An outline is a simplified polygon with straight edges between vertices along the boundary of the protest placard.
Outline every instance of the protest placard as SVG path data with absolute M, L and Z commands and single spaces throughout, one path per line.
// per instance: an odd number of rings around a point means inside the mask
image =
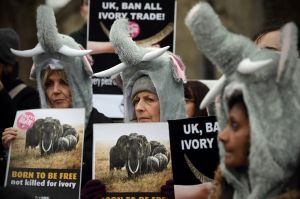
M 158 198 L 162 198 L 160 191 L 161 186 L 165 184 L 167 180 L 172 179 L 172 169 L 170 157 L 170 150 L 168 125 L 165 121 L 164 123 L 126 123 L 104 124 L 94 124 L 94 143 L 93 166 L 93 178 L 99 180 L 105 184 L 107 193 L 105 194 L 105 198 Z
M 172 120 L 168 121 L 169 125 L 170 136 L 171 152 L 174 183 L 177 185 L 194 185 L 206 182 L 212 182 L 214 177 L 214 172 L 216 169 L 219 161 L 217 137 L 218 130 L 218 123 L 215 116 L 209 116 L 207 117 L 200 117 L 177 120 Z
M 34 198 L 60 198 L 64 199 L 79 198 L 80 194 L 80 190 L 82 157 L 84 134 L 84 129 L 85 113 L 84 109 L 32 109 L 26 110 L 18 111 L 15 118 L 14 127 L 18 129 L 16 138 L 11 144 L 9 150 L 7 171 L 6 173 L 5 186 L 13 186 L 26 192 Z

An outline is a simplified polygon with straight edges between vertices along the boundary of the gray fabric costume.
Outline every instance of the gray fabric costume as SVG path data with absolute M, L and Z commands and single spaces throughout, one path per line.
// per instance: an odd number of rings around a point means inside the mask
M 92 83 L 90 77 L 93 73 L 87 55 L 91 51 L 85 50 L 80 50 L 83 48 L 69 36 L 58 33 L 56 25 L 56 22 L 53 10 L 49 7 L 42 5 L 37 9 L 37 35 L 39 43 L 37 45 L 34 49 L 23 51 L 12 50 L 13 53 L 20 56 L 33 57 L 33 65 L 30 76 L 32 79 L 36 79 L 41 101 L 41 108 L 49 108 L 42 84 L 41 76 L 41 72 L 45 69 L 49 67 L 52 69 L 61 69 L 65 71 L 71 91 L 72 99 L 72 108 L 85 108 L 86 120 L 86 126 L 92 109 Z
M 170 52 L 166 52 L 167 48 L 147 48 L 139 47 L 130 37 L 128 31 L 128 19 L 120 19 L 115 21 L 111 28 L 110 39 L 122 63 L 112 68 L 93 75 L 97 77 L 108 76 L 112 76 L 122 72 L 121 76 L 123 81 L 123 87 L 125 111 L 125 123 L 135 119 L 135 114 L 131 99 L 132 88 L 136 80 L 143 76 L 149 76 L 156 90 L 160 103 L 160 120 L 165 121 L 173 119 L 186 118 L 183 85 L 183 81 L 185 81 L 184 71 L 185 67 L 179 57 L 178 57 Z
M 299 164 L 300 150 L 300 135 L 299 131 L 300 111 L 300 64 L 297 53 L 297 31 L 296 26 L 292 23 L 286 24 L 282 30 L 282 52 L 280 53 L 271 50 L 258 48 L 254 43 L 245 37 L 228 32 L 221 23 L 218 17 L 212 9 L 207 3 L 200 3 L 191 10 L 186 19 L 186 23 L 190 30 L 197 44 L 208 58 L 221 69 L 224 74 L 216 86 L 209 91 L 202 107 L 216 96 L 221 100 L 217 107 L 218 119 L 221 132 L 227 123 L 228 114 L 227 101 L 229 97 L 238 92 L 242 93 L 249 115 L 250 126 L 251 132 L 249 160 L 249 166 L 247 172 L 242 173 L 234 169 L 227 168 L 224 163 L 224 147 L 220 141 L 219 143 L 221 162 L 221 170 L 226 180 L 234 189 L 234 199 L 264 199 L 273 197 L 284 191 L 286 185 L 294 174 Z

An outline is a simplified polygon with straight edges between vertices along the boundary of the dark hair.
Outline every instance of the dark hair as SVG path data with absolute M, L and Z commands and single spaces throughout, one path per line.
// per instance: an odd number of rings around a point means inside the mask
M 242 108 L 245 113 L 245 114 L 248 119 L 248 111 L 246 105 L 244 101 L 243 96 L 242 94 L 236 94 L 238 95 L 234 95 L 229 98 L 228 103 L 228 108 L 230 111 L 233 107 L 234 106 L 238 104 L 241 105 Z
M 270 32 L 276 31 L 278 30 L 280 31 L 283 26 L 287 23 L 291 21 L 290 20 L 284 19 L 277 19 L 275 20 L 269 20 L 263 23 L 263 24 L 260 29 L 257 33 L 253 35 L 252 40 L 254 41 L 258 40 L 257 41 L 266 34 Z M 299 41 L 300 37 L 300 33 L 298 30 L 298 39 L 297 48 L 299 53 L 300 46 L 300 42 Z M 297 25 L 296 23 L 297 27 L 299 27 L 298 24 Z
M 252 38 L 253 41 L 257 40 L 267 33 L 278 30 L 280 30 L 283 25 L 287 23 L 287 21 L 283 20 L 269 20 L 264 23 L 260 29 Z
M 54 73 L 59 75 L 67 84 L 68 82 L 67 76 L 65 72 L 65 71 L 60 69 L 58 70 L 52 70 L 52 69 L 48 67 L 47 69 L 46 67 L 46 69 L 42 71 L 41 75 L 42 85 L 45 92 L 46 92 L 47 87 L 46 82 L 47 84 L 47 79 L 48 79 L 50 75 L 54 74 Z
M 186 81 L 188 82 L 184 84 L 184 95 L 185 99 L 190 100 L 192 100 L 195 104 L 195 113 L 194 117 L 203 116 L 208 116 L 206 109 L 200 110 L 200 105 L 203 99 L 207 93 L 208 93 L 209 89 L 205 84 L 199 81 Z

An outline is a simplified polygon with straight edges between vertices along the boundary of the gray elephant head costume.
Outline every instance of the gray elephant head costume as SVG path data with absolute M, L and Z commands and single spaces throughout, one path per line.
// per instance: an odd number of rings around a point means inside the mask
M 128 31 L 128 19 L 119 19 L 114 22 L 111 28 L 110 39 L 122 63 L 105 71 L 94 74 L 95 77 L 114 76 L 120 73 L 123 81 L 123 87 L 125 111 L 125 122 L 132 121 L 135 117 L 134 106 L 133 108 L 131 97 L 133 86 L 136 80 L 143 76 L 148 76 L 151 80 L 156 90 L 160 104 L 160 121 L 166 121 L 172 119 L 186 118 L 183 85 L 183 81 L 185 81 L 185 77 L 184 73 L 185 67 L 181 59 L 172 53 L 167 51 L 168 47 L 162 48 L 144 48 L 137 45 L 130 37 Z
M 42 108 L 49 108 L 43 87 L 42 82 L 41 72 L 47 68 L 64 70 L 66 74 L 71 92 L 72 98 L 72 108 L 85 108 L 86 120 L 86 125 L 92 109 L 92 83 L 90 77 L 93 73 L 90 63 L 91 59 L 86 55 L 92 51 L 88 50 L 83 50 L 81 46 L 70 37 L 66 35 L 59 34 L 57 30 L 55 17 L 52 8 L 42 5 L 37 8 L 37 18 L 36 22 L 37 26 L 37 35 L 39 43 L 31 50 L 20 51 L 12 49 L 10 50 L 16 55 L 26 57 L 33 57 L 33 64 L 30 76 L 31 79 L 36 79 Z
M 270 198 L 282 192 L 287 182 L 295 172 L 299 164 L 300 150 L 300 135 L 299 131 L 300 111 L 300 64 L 297 52 L 297 31 L 296 26 L 292 23 L 285 25 L 282 30 L 282 52 L 280 53 L 266 49 L 260 49 L 248 38 L 228 32 L 221 23 L 218 17 L 210 6 L 206 3 L 199 3 L 191 10 L 186 19 L 186 23 L 190 30 L 197 44 L 208 58 L 221 69 L 224 74 L 217 84 L 207 95 L 202 105 L 203 108 L 211 100 L 218 96 L 221 100 L 217 110 L 220 129 L 222 132 L 227 122 L 228 116 L 227 99 L 237 93 L 242 94 L 248 110 L 251 131 L 248 172 L 247 176 L 240 176 L 238 171 L 226 167 L 224 163 L 224 147 L 220 141 L 219 143 L 221 162 L 221 169 L 226 181 L 235 188 L 234 198 L 254 198 L 252 199 Z

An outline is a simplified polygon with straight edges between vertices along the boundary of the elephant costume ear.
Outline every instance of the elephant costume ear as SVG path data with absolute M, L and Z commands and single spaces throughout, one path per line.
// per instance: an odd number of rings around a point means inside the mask
M 282 46 L 281 54 L 278 66 L 277 72 L 277 76 L 276 81 L 279 82 L 283 75 L 287 65 L 289 65 L 286 63 L 290 60 L 297 60 L 299 56 L 298 49 L 298 37 L 297 39 L 298 34 L 298 30 L 296 26 L 293 22 L 290 22 L 283 26 L 281 32 L 282 32 L 282 36 L 281 40 L 282 42 L 281 46 Z M 286 75 L 285 79 L 290 77 L 291 74 L 287 73 L 285 73 Z
M 173 74 L 175 80 L 177 81 L 181 81 L 185 83 L 186 82 L 185 69 L 186 69 L 185 65 L 181 59 L 180 57 L 173 53 L 168 54 L 170 55 L 170 60 L 172 64 Z

